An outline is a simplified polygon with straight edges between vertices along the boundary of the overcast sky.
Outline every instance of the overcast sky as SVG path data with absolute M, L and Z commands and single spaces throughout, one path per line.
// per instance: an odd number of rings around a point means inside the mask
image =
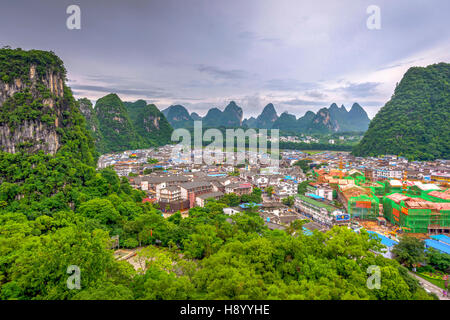
M 353 102 L 359 102 L 372 118 L 380 107 L 388 101 L 397 83 L 409 67 L 450 61 L 450 0 L 316 0 L 312 1 L 292 0 L 153 0 L 149 1 L 127 0 L 91 0 L 87 1 L 45 0 L 0 0 L 0 46 L 9 45 L 14 48 L 51 50 L 61 57 L 68 71 L 69 84 L 77 97 L 89 97 L 92 101 L 113 91 L 125 101 L 144 99 L 157 105 L 161 110 L 172 104 L 181 104 L 203 116 L 211 106 L 223 109 L 230 100 L 236 101 L 244 110 L 244 117 L 257 115 L 267 103 L 273 102 L 279 114 L 285 110 L 299 116 L 310 110 L 315 111 L 334 102 L 350 107 Z M 66 26 L 66 7 L 75 3 L 81 7 L 81 30 L 69 30 Z M 381 30 L 369 30 L 365 24 L 369 16 L 365 11 L 369 5 L 377 5 L 381 10 Z

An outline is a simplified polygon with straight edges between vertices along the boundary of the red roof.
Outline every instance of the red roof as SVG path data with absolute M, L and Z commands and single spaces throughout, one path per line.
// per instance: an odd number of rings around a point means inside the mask
M 151 199 L 152 198 L 144 198 L 142 201 L 142 203 L 150 202 L 151 203 L 155 202 L 157 200 L 155 198 Z

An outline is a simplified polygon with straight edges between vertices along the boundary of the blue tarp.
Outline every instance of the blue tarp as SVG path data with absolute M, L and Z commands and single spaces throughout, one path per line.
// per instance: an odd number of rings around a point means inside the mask
M 302 227 L 303 229 L 303 233 L 308 236 L 312 235 L 313 233 L 312 231 L 304 227 Z
M 426 248 L 430 247 L 435 249 L 443 253 L 450 254 L 450 245 L 445 244 L 441 242 L 431 239 L 426 239 L 425 242 L 425 246 Z
M 248 208 L 252 206 L 262 206 L 262 204 L 250 203 L 243 203 L 238 206 L 244 209 Z
M 438 241 L 443 242 L 450 245 L 450 237 L 449 237 L 445 235 L 434 235 L 429 238 L 431 238 Z
M 321 196 L 314 194 L 310 193 L 306 193 L 305 195 L 312 198 L 322 200 L 326 199 L 325 198 Z
M 378 238 L 380 239 L 382 244 L 388 247 L 391 247 L 399 243 L 383 235 L 373 231 L 367 231 L 371 237 L 375 239 Z

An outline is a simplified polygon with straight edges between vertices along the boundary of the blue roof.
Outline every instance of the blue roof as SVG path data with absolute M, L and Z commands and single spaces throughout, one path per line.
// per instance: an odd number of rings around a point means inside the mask
M 250 203 L 243 203 L 238 206 L 245 209 L 250 207 L 251 206 L 262 206 L 262 204 Z
M 374 231 L 367 231 L 371 237 L 375 239 L 378 238 L 380 239 L 382 244 L 388 247 L 391 247 L 399 243 L 385 236 Z
M 326 198 L 323 197 L 315 194 L 309 193 L 304 194 L 309 197 L 311 197 L 316 199 L 320 199 L 322 200 Z
M 450 254 L 450 246 L 438 241 L 430 239 L 426 239 L 425 242 L 425 246 L 433 248 L 443 253 Z
M 437 240 L 441 242 L 443 242 L 450 245 L 450 237 L 449 237 L 445 235 L 435 235 L 430 237 L 433 238 L 431 239 Z
M 313 234 L 311 230 L 307 229 L 306 227 L 302 227 L 303 229 L 303 233 L 308 236 Z

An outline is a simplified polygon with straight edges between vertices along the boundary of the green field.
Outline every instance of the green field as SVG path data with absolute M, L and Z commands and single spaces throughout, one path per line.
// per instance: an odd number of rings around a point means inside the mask
M 415 273 L 419 276 L 425 280 L 426 280 L 431 283 L 441 288 L 441 289 L 445 289 L 444 282 L 445 284 L 445 281 L 441 279 L 438 279 L 432 278 L 422 273 Z
M 325 152 L 325 150 L 300 150 L 301 152 L 311 155 L 317 154 L 323 152 Z

